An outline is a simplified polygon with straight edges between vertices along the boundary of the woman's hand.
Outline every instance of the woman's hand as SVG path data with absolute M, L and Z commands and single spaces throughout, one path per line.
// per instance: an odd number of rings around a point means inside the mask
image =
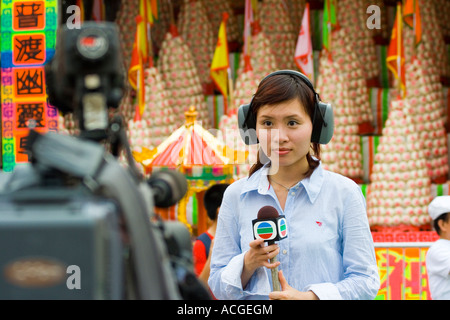
M 279 278 L 280 284 L 282 291 L 274 291 L 269 294 L 269 299 L 274 300 L 318 300 L 318 297 L 312 291 L 304 292 L 299 291 L 291 287 L 287 282 L 281 270 L 279 272 Z
M 244 264 L 242 273 L 241 277 L 242 287 L 244 288 L 250 278 L 258 267 L 264 266 L 270 269 L 277 267 L 280 263 L 278 261 L 271 264 L 269 260 L 273 258 L 278 255 L 280 250 L 277 244 L 268 245 L 264 245 L 264 239 L 257 239 L 249 242 L 250 249 L 246 253 L 244 257 Z

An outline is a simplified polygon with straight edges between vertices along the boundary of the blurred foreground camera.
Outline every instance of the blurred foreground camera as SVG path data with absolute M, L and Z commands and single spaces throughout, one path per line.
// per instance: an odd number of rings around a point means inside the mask
M 187 181 L 180 172 L 166 171 L 153 174 L 147 181 L 135 166 L 120 115 L 109 119 L 108 109 L 117 107 L 122 96 L 123 80 L 117 25 L 110 23 L 85 23 L 79 30 L 62 27 L 59 33 L 55 56 L 46 67 L 46 76 L 49 81 L 48 94 L 51 103 L 63 113 L 73 112 L 79 120 L 81 132 L 79 137 L 58 134 L 53 132 L 42 134 L 30 129 L 26 148 L 31 159 L 30 163 L 16 167 L 13 173 L 0 173 L 0 299 L 210 299 L 209 294 L 193 274 L 190 233 L 182 223 L 161 221 L 154 213 L 154 207 L 168 207 L 178 202 L 187 192 Z M 128 163 L 126 167 L 117 160 L 121 150 L 125 152 Z M 100 141 L 109 143 L 111 152 Z

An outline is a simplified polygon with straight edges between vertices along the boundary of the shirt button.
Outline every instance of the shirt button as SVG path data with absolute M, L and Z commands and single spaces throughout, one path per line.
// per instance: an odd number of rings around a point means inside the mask
M 284 255 L 287 254 L 287 250 L 285 248 L 282 252 Z
M 295 192 L 291 192 L 291 195 L 295 195 Z

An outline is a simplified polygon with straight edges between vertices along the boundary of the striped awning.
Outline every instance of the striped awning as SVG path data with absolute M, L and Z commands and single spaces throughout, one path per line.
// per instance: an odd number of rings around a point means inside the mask
M 151 171 L 152 168 L 157 167 L 188 168 L 194 166 L 203 166 L 218 167 L 243 163 L 248 156 L 248 152 L 243 152 L 234 150 L 222 143 L 212 134 L 196 122 L 194 117 L 188 118 L 194 113 L 195 115 L 195 109 L 191 108 L 186 114 L 186 123 L 178 129 L 157 147 L 151 150 L 143 148 L 142 153 L 134 152 L 135 159 L 143 165 L 146 169 Z

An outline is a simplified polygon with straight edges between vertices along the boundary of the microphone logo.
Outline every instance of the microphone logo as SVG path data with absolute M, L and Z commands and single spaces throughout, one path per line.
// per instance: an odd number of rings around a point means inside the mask
M 267 221 L 260 221 L 255 223 L 254 226 L 254 234 L 256 238 L 261 238 L 265 240 L 271 240 L 275 239 L 277 233 L 276 232 L 277 228 L 274 222 L 273 221 L 269 221 L 265 220 Z
M 278 222 L 278 234 L 279 234 L 281 238 L 285 238 L 287 236 L 286 219 L 284 218 L 280 218 Z
M 265 241 L 278 241 L 287 237 L 287 225 L 286 221 L 285 216 L 282 215 L 275 218 L 254 219 L 252 222 L 253 224 L 253 231 L 254 239 L 258 239 L 261 238 Z

